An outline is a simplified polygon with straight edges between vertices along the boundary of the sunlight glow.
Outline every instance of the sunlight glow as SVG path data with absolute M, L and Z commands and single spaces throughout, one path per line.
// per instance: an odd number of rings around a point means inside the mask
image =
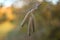
M 17 8 L 18 7 L 19 8 L 23 8 L 21 7 L 25 5 L 25 1 L 21 0 L 0 0 L 0 4 L 2 4 L 4 8 L 5 7 L 9 7 L 13 5 L 13 6 Z
M 0 0 L 0 3 L 5 7 L 9 7 L 17 0 Z
M 16 8 L 22 8 L 25 4 L 25 2 L 23 1 L 17 1 L 12 5 Z
M 52 2 L 54 4 L 58 4 L 56 3 L 60 0 L 47 0 L 48 2 Z

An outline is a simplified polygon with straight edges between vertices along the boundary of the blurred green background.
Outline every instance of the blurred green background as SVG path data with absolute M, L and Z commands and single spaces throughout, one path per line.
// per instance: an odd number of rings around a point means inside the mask
M 31 36 L 28 35 L 28 17 L 27 19 L 25 24 L 24 24 L 22 29 L 18 32 L 18 30 L 16 31 L 13 30 L 7 34 L 8 36 L 7 35 L 6 40 L 60 40 L 60 0 L 58 1 L 56 5 L 55 6 L 52 2 L 48 2 L 45 0 L 38 6 L 37 10 L 36 10 L 33 12 L 32 12 L 35 18 L 35 24 L 36 24 L 35 28 L 35 32 L 31 34 Z M 17 8 L 19 9 L 13 7 L 12 5 L 13 11 L 13 13 L 17 14 L 16 15 L 16 19 L 17 27 L 21 26 L 18 24 L 21 24 L 22 21 L 28 11 L 28 9 L 30 9 L 36 1 L 31 1 L 31 3 L 29 5 L 25 6 L 21 9 Z M 15 35 L 14 36 L 14 34 L 15 34 Z

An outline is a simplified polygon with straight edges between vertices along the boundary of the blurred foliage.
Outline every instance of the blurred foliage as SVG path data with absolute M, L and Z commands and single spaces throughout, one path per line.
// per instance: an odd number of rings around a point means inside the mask
M 36 20 L 36 32 L 31 35 L 31 40 L 60 40 L 60 2 L 57 3 L 57 5 L 54 5 L 51 3 L 45 1 L 43 2 L 42 2 L 38 8 L 38 9 L 31 13 L 35 14 L 34 15 Z M 22 9 L 14 9 L 16 8 L 12 9 L 15 11 L 13 12 L 17 14 L 17 18 L 18 20 L 17 21 L 19 22 L 16 22 L 20 24 L 24 17 L 28 11 L 25 11 L 32 7 L 33 3 L 33 1 L 31 4 L 27 6 Z M 20 40 L 22 40 L 26 38 L 27 35 L 26 34 L 24 38 L 23 35 L 24 33 L 27 33 L 27 27 L 28 29 L 27 24 L 29 23 L 26 23 L 20 32 L 20 33 L 17 34 L 20 35 L 22 35 L 22 37 L 22 39 Z M 30 40 L 28 39 L 26 39 L 26 40 Z M 21 36 L 18 36 L 20 37 L 21 37 Z M 28 22 L 28 19 L 27 20 Z M 18 26 L 17 25 L 17 27 L 18 27 Z M 22 33 L 23 34 L 21 34 L 21 33 Z M 11 35 L 10 34 L 10 36 L 11 36 Z M 17 39 L 17 36 L 16 37 Z M 27 38 L 28 38 L 29 37 L 27 37 Z

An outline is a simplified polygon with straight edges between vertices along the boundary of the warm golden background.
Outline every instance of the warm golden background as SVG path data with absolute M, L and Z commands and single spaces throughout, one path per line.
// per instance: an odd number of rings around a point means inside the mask
M 56 3 L 55 2 L 49 1 L 48 0 L 43 0 L 43 1 L 42 0 L 23 0 L 23 1 L 16 1 L 16 4 L 13 3 L 11 6 L 8 6 L 7 5 L 5 7 L 3 5 L 0 5 L 0 40 L 5 40 L 5 39 L 7 40 L 8 39 L 8 40 L 60 40 L 60 0 Z M 41 4 L 38 6 L 37 10 L 35 10 L 34 12 L 32 12 L 35 18 L 36 23 L 35 24 L 36 24 L 35 32 L 34 33 L 32 33 L 32 35 L 30 37 L 28 36 L 28 26 L 27 25 L 28 25 L 28 18 L 27 18 L 26 24 L 23 25 L 23 28 L 19 32 L 17 32 L 18 30 L 15 32 L 13 30 L 15 30 L 17 27 L 21 26 L 19 24 L 21 24 L 22 21 L 27 12 L 29 12 L 29 10 L 31 8 L 33 9 L 32 7 L 33 7 L 34 4 L 37 2 Z M 16 35 L 13 34 L 18 33 Z M 8 38 L 6 39 L 6 38 Z M 1 0 L 0 0 L 1 1 Z M 11 1 L 10 1 L 11 2 Z M 23 1 L 24 1 L 24 2 Z M 8 3 L 7 3 L 8 4 Z

